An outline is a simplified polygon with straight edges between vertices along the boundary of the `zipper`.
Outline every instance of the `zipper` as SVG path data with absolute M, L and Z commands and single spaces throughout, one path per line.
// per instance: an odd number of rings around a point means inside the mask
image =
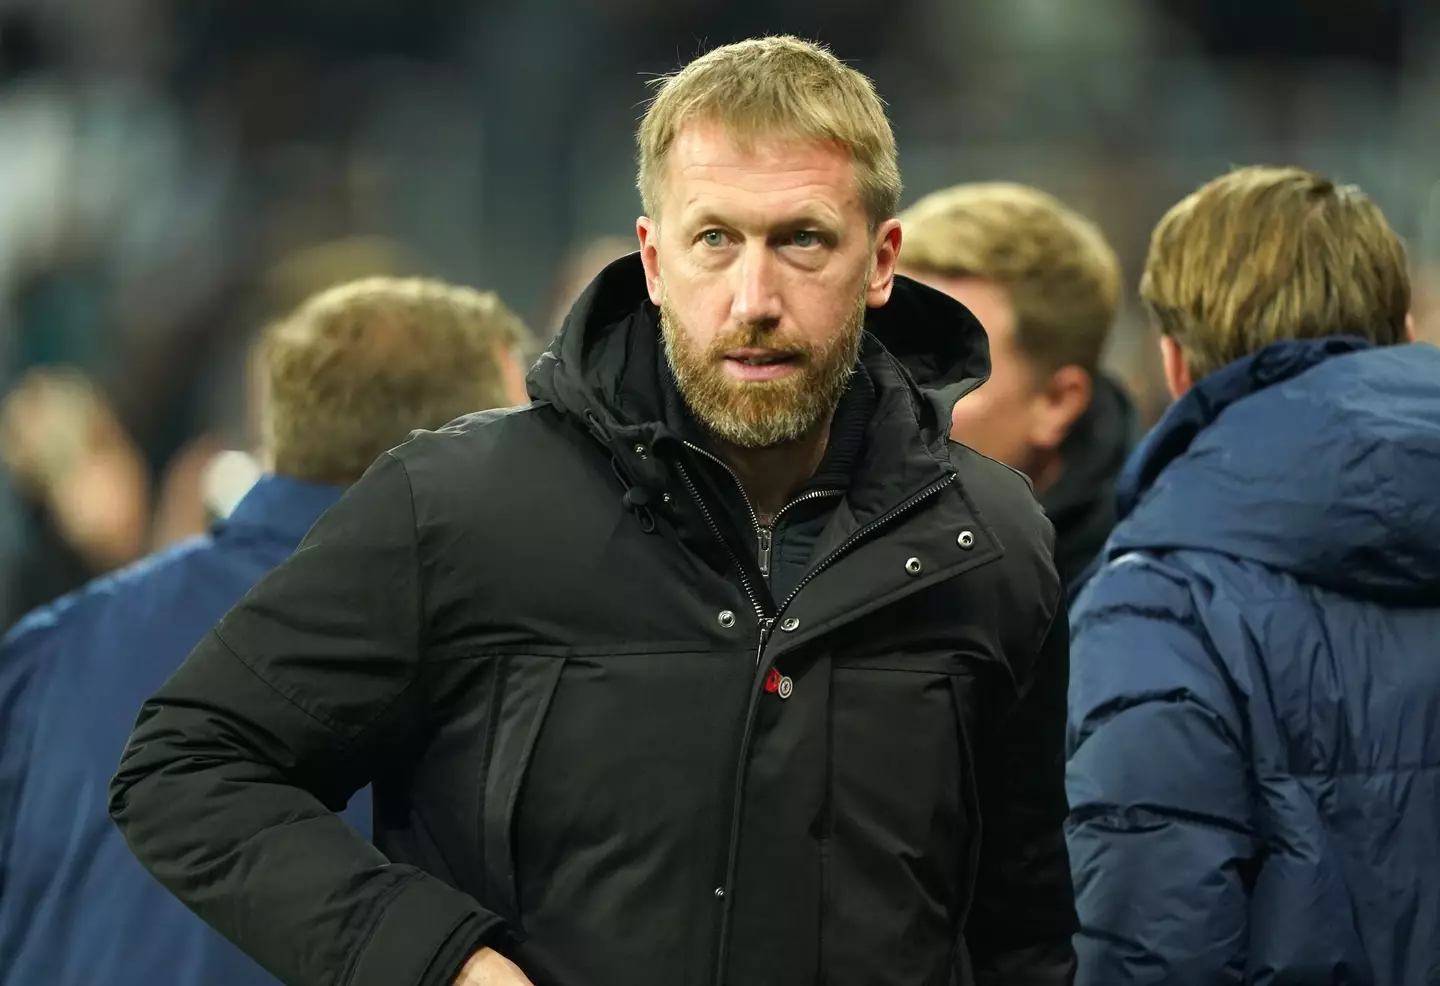
M 724 986 L 728 963 L 728 943 L 735 895 L 733 891 L 738 860 L 737 852 L 749 748 L 751 744 L 760 691 L 752 688 L 737 762 L 726 869 L 715 978 L 714 986 Z M 776 619 L 793 600 L 800 590 L 818 574 L 874 531 L 949 486 L 955 479 L 953 472 L 913 495 L 880 517 L 859 529 L 805 575 L 777 611 L 777 616 L 762 618 L 760 643 L 757 651 L 757 669 Z M 824 495 L 817 491 L 814 495 Z
M 754 609 L 761 631 L 759 650 L 762 651 L 768 635 L 767 623 L 773 623 L 756 591 L 747 570 L 722 534 L 709 509 L 700 495 L 683 464 L 677 460 L 677 467 L 690 495 L 700 509 L 712 533 L 730 556 L 735 565 L 746 593 Z M 754 518 L 753 508 L 750 508 L 752 519 Z M 748 498 L 745 503 L 749 509 Z M 759 651 L 757 651 L 757 664 L 759 657 Z
M 761 525 L 757 531 L 759 546 L 759 565 L 762 576 L 769 580 L 771 573 L 771 552 L 773 544 L 773 535 L 785 513 L 795 506 L 810 501 L 830 497 L 843 496 L 844 490 L 826 489 L 811 491 L 796 497 L 787 503 L 777 512 L 769 525 Z
M 808 501 L 827 497 L 843 495 L 843 490 L 817 490 L 808 492 L 794 498 L 779 509 L 768 525 L 762 525 L 737 475 L 722 459 L 686 440 L 685 447 L 719 465 L 734 481 L 751 519 L 757 543 L 757 563 L 761 576 L 768 581 L 771 574 L 773 536 L 780 520 L 791 508 Z M 715 535 L 720 538 L 719 531 L 681 465 L 681 471 L 692 497 L 699 503 Z M 739 564 L 732 551 L 732 558 Z M 756 601 L 752 594 L 752 602 Z
M 889 523 L 902 514 L 948 487 L 956 477 L 951 473 L 910 497 L 883 515 L 860 528 L 804 575 L 777 610 L 777 616 L 784 611 L 808 583 L 876 529 Z

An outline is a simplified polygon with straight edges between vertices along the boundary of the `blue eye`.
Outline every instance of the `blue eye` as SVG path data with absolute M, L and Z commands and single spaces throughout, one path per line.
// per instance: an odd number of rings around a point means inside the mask
M 819 234 L 812 230 L 798 230 L 792 236 L 792 242 L 797 246 L 803 248 L 807 248 L 821 245 L 821 240 Z
M 701 240 L 706 246 L 713 247 L 721 247 L 724 243 L 724 234 L 717 229 L 708 230 L 701 234 Z

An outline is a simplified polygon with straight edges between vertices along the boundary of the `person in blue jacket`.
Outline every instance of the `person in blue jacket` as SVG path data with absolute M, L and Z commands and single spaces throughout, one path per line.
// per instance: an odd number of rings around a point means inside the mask
M 1412 343 L 1405 251 L 1376 206 L 1357 189 L 1296 169 L 1248 168 L 1216 179 L 1170 211 L 1155 230 L 1140 291 L 1161 332 L 1166 376 L 1177 401 L 1131 456 L 1119 486 L 1119 523 L 1072 611 L 1067 837 L 1082 929 L 1077 938 L 1080 985 L 1411 986 L 1440 982 L 1440 513 L 1440 350 Z
M 310 526 L 375 459 L 416 429 L 435 429 L 470 411 L 524 402 L 523 371 L 514 356 L 526 330 L 495 296 L 430 281 L 373 279 L 330 289 L 266 331 L 263 343 L 265 454 L 272 468 L 210 534 L 175 546 L 95 582 L 20 621 L 0 644 L 0 986 L 260 986 L 274 982 L 259 966 L 185 909 L 134 859 L 107 813 L 107 788 L 141 705 L 183 661 L 197 642 L 260 578 L 290 555 Z M 344 817 L 369 835 L 369 791 L 350 803 Z

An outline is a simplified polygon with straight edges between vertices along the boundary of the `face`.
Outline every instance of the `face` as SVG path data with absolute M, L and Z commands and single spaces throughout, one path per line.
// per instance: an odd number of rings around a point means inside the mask
M 702 423 L 722 440 L 741 447 L 762 448 L 799 440 L 826 425 L 848 382 L 858 354 L 865 310 L 888 301 L 901 234 L 893 219 L 870 231 L 849 153 L 829 144 L 781 139 L 761 141 L 747 151 L 736 146 L 718 125 L 693 125 L 682 130 L 670 150 L 658 216 L 641 218 L 637 226 L 651 300 L 660 308 L 666 354 L 683 398 Z

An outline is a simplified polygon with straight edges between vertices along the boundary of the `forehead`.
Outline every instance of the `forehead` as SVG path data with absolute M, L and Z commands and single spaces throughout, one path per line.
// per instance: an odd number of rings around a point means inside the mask
M 841 223 L 864 214 L 852 156 L 846 148 L 835 142 L 784 136 L 761 137 L 745 142 L 736 141 L 719 123 L 702 122 L 687 125 L 677 135 L 669 151 L 665 174 L 665 207 L 683 222 L 722 209 L 739 221 L 782 221 L 792 214 L 817 213 L 816 218 Z

